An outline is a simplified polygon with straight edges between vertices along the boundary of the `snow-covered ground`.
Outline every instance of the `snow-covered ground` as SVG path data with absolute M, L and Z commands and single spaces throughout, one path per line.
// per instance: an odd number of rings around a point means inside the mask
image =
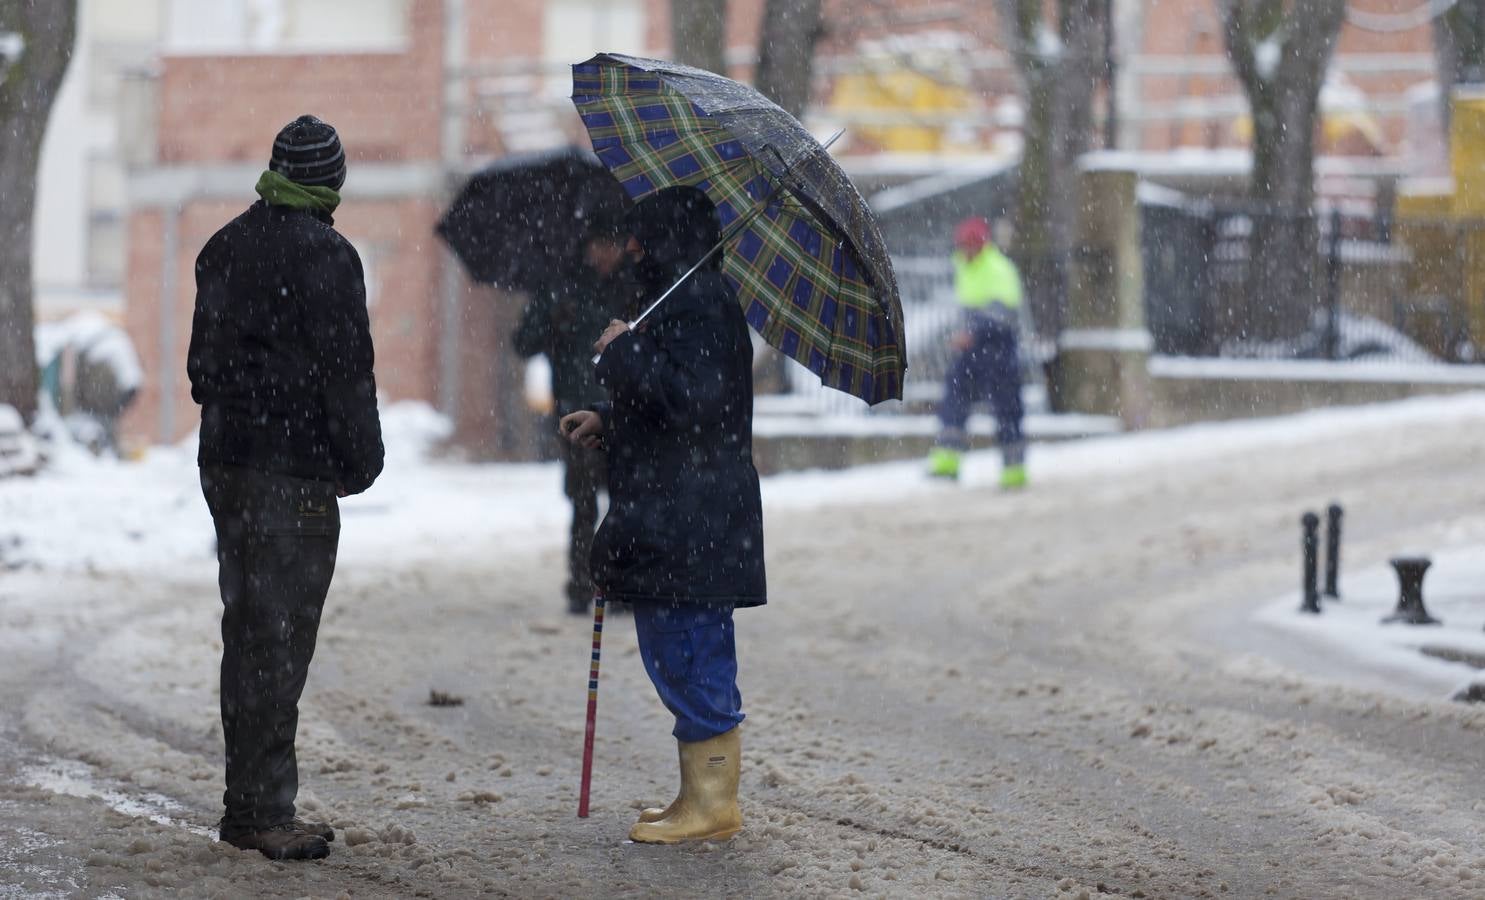
M 38 477 L 0 481 L 0 562 L 53 571 L 153 571 L 214 559 L 211 523 L 199 486 L 193 440 L 180 445 L 155 447 L 138 463 L 96 458 L 83 450 L 64 447 L 52 466 Z M 553 544 L 562 537 L 568 511 L 561 499 L 561 473 L 558 464 L 470 464 L 429 460 L 429 452 L 447 432 L 447 421 L 422 404 L 397 404 L 383 412 L 387 469 L 370 493 L 341 501 L 344 524 L 340 556 L 344 562 L 389 564 L 487 552 L 493 543 L 511 549 Z M 1034 483 L 1100 476 L 1111 478 L 1142 469 L 1211 459 L 1245 449 L 1270 452 L 1320 439 L 1343 440 L 1353 432 L 1451 420 L 1485 422 L 1485 393 L 1452 398 L 1428 398 L 1381 406 L 1318 411 L 1275 419 L 1199 425 L 1161 431 L 1114 435 L 1036 448 L 1029 465 Z M 844 471 L 788 473 L 763 480 L 765 506 L 779 511 L 935 496 L 944 488 L 923 478 L 919 460 L 864 466 Z M 905 417 L 905 424 L 861 418 L 842 420 L 848 434 L 880 433 L 914 435 L 933 433 L 922 417 Z M 971 487 L 993 487 L 999 475 L 997 451 L 968 454 L 962 484 Z M 789 416 L 767 420 L 769 434 L 794 433 Z M 1099 417 L 1087 417 L 1089 432 L 1101 429 Z
M 1299 590 L 1275 599 L 1254 617 L 1265 625 L 1290 632 L 1330 652 L 1347 656 L 1354 667 L 1368 669 L 1390 688 L 1432 694 L 1442 699 L 1451 698 L 1478 683 L 1485 688 L 1485 631 L 1485 534 L 1463 528 L 1453 537 L 1462 546 L 1439 555 L 1400 547 L 1399 556 L 1430 556 L 1432 563 L 1424 582 L 1425 607 L 1438 624 L 1416 625 L 1383 622 L 1398 608 L 1399 588 L 1396 572 L 1388 565 L 1373 565 L 1349 576 L 1340 586 L 1341 600 L 1322 599 L 1322 615 L 1298 615 Z
M 1442 699 L 1474 670 L 1417 653 L 1410 641 L 1477 649 L 1485 598 L 1469 594 L 1485 565 L 1485 394 L 1034 446 L 1028 492 L 1000 494 L 995 453 L 972 454 L 962 485 L 929 484 L 912 461 L 765 479 L 770 606 L 737 617 L 745 708 L 744 833 L 727 845 L 653 849 L 622 841 L 636 808 L 673 790 L 674 747 L 621 618 L 606 632 L 593 818 L 573 817 L 590 624 L 562 613 L 564 508 L 556 466 L 461 465 L 424 459 L 443 423 L 417 406 L 387 410 L 388 471 L 369 494 L 344 503 L 343 549 L 301 715 L 302 808 L 341 829 L 335 852 L 323 863 L 278 866 L 208 841 L 219 793 L 221 743 L 214 682 L 219 643 L 210 529 L 188 447 L 158 449 L 136 464 L 69 456 L 37 478 L 0 480 L 0 896 L 535 896 L 1364 897 L 1485 896 L 1484 790 L 1477 775 L 1485 709 Z M 1315 618 L 1297 614 L 1298 513 L 1335 499 L 1347 506 L 1342 601 Z M 1374 625 L 1396 600 L 1386 558 L 1417 549 L 1435 557 L 1426 592 L 1441 629 Z M 428 706 L 433 689 L 462 696 L 462 707 Z

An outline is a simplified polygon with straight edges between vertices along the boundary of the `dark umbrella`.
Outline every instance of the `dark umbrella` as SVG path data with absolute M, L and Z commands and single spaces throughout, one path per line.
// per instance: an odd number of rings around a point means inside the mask
M 726 237 L 723 272 L 732 282 L 749 322 L 766 341 L 819 376 L 824 384 L 875 403 L 901 397 L 906 362 L 900 301 L 895 276 L 878 228 L 863 199 L 830 155 L 792 116 L 751 88 L 713 73 L 662 61 L 602 53 L 574 68 L 574 99 L 599 158 L 635 201 L 670 185 L 692 185 L 706 192 L 718 208 Z
M 434 228 L 461 261 L 474 281 L 520 290 L 533 290 L 549 277 L 573 266 L 585 237 L 596 229 L 617 227 L 629 203 L 622 189 L 592 153 L 572 146 L 556 150 L 506 157 L 472 176 Z

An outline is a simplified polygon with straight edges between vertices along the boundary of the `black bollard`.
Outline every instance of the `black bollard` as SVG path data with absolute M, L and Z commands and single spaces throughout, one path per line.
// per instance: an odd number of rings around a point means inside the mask
M 1340 546 L 1343 511 L 1339 504 L 1333 503 L 1327 508 L 1327 532 L 1324 597 L 1339 601 L 1338 582 Z
M 1319 518 L 1314 512 L 1306 512 L 1301 518 L 1302 530 L 1303 571 L 1302 580 L 1303 599 L 1300 612 L 1317 614 L 1321 612 L 1317 587 L 1317 565 Z
M 1425 574 L 1432 562 L 1426 557 L 1399 557 L 1389 561 L 1398 574 L 1400 590 L 1398 606 L 1391 615 L 1381 620 L 1384 624 L 1398 622 L 1414 625 L 1442 624 L 1441 622 L 1429 615 L 1424 605 L 1422 587 Z

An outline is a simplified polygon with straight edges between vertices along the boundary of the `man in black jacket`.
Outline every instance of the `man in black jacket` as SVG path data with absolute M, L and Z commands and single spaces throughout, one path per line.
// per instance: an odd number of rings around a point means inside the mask
M 732 610 L 766 603 L 760 489 L 751 454 L 752 406 L 752 349 L 747 325 L 733 291 L 720 271 L 720 254 L 687 279 L 637 331 L 618 320 L 599 338 L 597 373 L 612 402 L 565 417 L 561 428 L 569 439 L 589 447 L 606 441 L 611 505 L 596 538 L 593 553 L 594 581 L 607 599 L 632 603 L 643 663 L 664 704 L 675 717 L 682 787 L 669 807 L 644 810 L 629 836 L 637 842 L 664 843 L 731 838 L 743 825 L 737 802 L 741 714 Z M 716 209 L 703 192 L 689 187 L 666 188 L 638 204 L 631 214 L 636 271 L 649 297 L 658 297 L 712 248 L 720 233 Z
M 337 498 L 366 491 L 381 471 L 383 456 L 362 265 L 353 247 L 332 226 L 347 165 L 336 130 L 310 115 L 286 125 L 275 140 L 269 168 L 256 185 L 262 199 L 211 237 L 196 261 L 197 295 L 188 360 L 193 399 L 202 407 L 199 457 L 202 485 L 216 528 L 222 602 L 221 710 L 226 748 L 225 812 L 220 825 L 221 840 L 278 860 L 327 856 L 333 830 L 295 818 L 297 707 L 314 649 L 319 619 L 334 569 L 340 525 Z
M 552 368 L 552 390 L 557 417 L 590 407 L 603 399 L 604 392 L 595 379 L 592 357 L 593 340 L 614 318 L 624 314 L 630 284 L 623 277 L 624 250 L 620 212 L 604 211 L 603 216 L 590 216 L 588 234 L 581 251 L 583 257 L 537 290 L 524 310 L 513 340 L 515 350 L 524 358 L 544 353 Z M 573 507 L 569 539 L 569 578 L 566 590 L 569 612 L 589 612 L 594 594 L 589 561 L 599 507 L 599 492 L 606 484 L 603 454 L 562 440 L 565 493 Z

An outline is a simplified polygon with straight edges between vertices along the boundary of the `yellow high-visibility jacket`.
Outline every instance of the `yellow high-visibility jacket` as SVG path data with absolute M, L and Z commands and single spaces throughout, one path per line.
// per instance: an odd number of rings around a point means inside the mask
M 955 250 L 952 257 L 955 274 L 955 289 L 960 305 L 971 310 L 983 310 L 998 302 L 1010 310 L 1017 310 L 1022 303 L 1023 293 L 1021 279 L 1014 263 L 993 245 L 988 244 L 971 259 L 961 251 Z

